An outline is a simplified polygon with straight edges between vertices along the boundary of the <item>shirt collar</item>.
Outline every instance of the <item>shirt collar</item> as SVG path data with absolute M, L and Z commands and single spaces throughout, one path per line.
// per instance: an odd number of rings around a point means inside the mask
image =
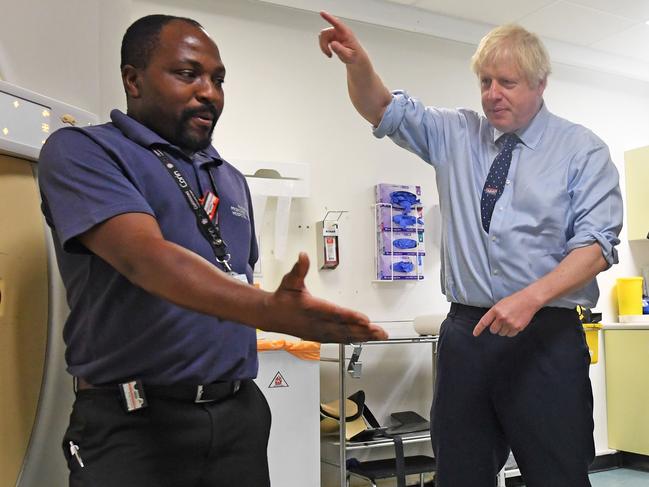
M 549 119 L 549 112 L 544 102 L 542 102 L 541 108 L 528 124 L 528 125 L 520 129 L 515 132 L 523 144 L 529 148 L 534 150 L 541 140 Z M 493 132 L 493 139 L 495 143 L 504 133 L 494 127 Z
M 179 148 L 158 135 L 158 134 L 131 117 L 117 109 L 110 111 L 110 118 L 113 123 L 127 138 L 146 148 L 151 148 L 156 145 L 163 146 L 168 150 L 172 150 L 173 152 L 187 160 L 192 161 L 200 167 L 211 162 L 219 166 L 224 161 L 214 147 L 210 144 L 206 149 L 196 152 L 191 157 L 186 154 Z

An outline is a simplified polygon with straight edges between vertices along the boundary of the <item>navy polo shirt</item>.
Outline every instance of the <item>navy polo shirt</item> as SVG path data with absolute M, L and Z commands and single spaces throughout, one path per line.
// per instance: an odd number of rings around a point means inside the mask
M 104 261 L 84 247 L 77 237 L 107 219 L 123 213 L 146 213 L 156 218 L 164 238 L 196 253 L 216 266 L 213 250 L 198 228 L 195 216 L 177 185 L 150 147 L 161 147 L 175 163 L 198 196 L 212 189 L 211 172 L 220 199 L 218 215 L 221 232 L 231 255 L 231 266 L 235 272 L 246 274 L 250 283 L 258 253 L 254 231 L 251 198 L 244 176 L 220 157 L 212 146 L 190 158 L 149 129 L 118 110 L 112 110 L 111 123 L 85 128 L 64 128 L 52 134 L 42 149 L 39 164 L 39 178 L 45 218 L 53 231 L 55 249 L 71 312 L 64 328 L 68 372 L 96 384 L 117 382 L 136 378 L 152 384 L 190 383 L 195 384 L 255 377 L 257 372 L 256 332 L 253 328 L 188 310 L 157 297 L 134 285 Z

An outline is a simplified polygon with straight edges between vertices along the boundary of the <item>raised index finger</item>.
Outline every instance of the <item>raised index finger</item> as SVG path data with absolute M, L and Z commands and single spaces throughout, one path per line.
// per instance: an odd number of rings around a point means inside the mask
M 320 16 L 329 23 L 336 29 L 342 32 L 347 32 L 347 27 L 341 20 L 325 11 L 321 11 Z

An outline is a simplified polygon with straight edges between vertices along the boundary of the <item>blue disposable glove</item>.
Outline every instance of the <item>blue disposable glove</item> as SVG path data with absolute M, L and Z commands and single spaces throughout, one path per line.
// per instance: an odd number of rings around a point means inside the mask
M 399 272 L 408 273 L 413 271 L 414 269 L 414 265 L 412 262 L 406 261 L 401 261 L 393 264 L 392 267 L 394 271 Z

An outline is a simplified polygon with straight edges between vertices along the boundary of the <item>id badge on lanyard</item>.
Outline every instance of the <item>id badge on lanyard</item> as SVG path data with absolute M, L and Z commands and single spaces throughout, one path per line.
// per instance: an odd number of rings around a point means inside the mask
M 249 284 L 246 274 L 240 274 L 233 271 L 229 272 L 228 271 L 228 275 L 233 278 L 245 284 Z
M 219 198 L 211 191 L 207 191 L 204 195 L 199 201 L 203 207 L 210 220 L 218 222 L 217 210 L 219 203 Z
M 227 251 L 227 247 L 221 236 L 218 221 L 218 210 L 219 199 L 212 173 L 208 171 L 215 192 L 207 191 L 202 198 L 198 198 L 187 183 L 180 170 L 164 152 L 156 147 L 152 150 L 173 179 L 185 198 L 196 218 L 201 232 L 209 242 L 215 254 L 216 260 L 223 266 L 226 273 L 231 277 L 248 285 L 247 275 L 234 272 L 229 263 L 231 256 Z
M 219 203 L 219 197 L 211 191 L 207 191 L 202 198 L 199 199 L 199 201 L 211 221 L 218 223 L 218 215 L 217 211 Z M 230 270 L 231 271 L 226 271 L 229 276 L 233 278 L 246 284 L 249 284 L 246 274 L 240 274 Z

